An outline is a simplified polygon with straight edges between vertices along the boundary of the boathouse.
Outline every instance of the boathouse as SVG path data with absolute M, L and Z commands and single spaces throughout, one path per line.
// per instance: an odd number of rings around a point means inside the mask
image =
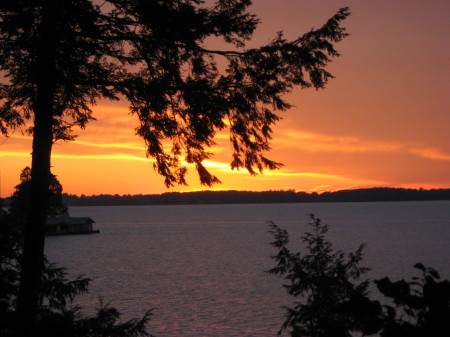
M 96 223 L 92 218 L 88 217 L 77 217 L 63 216 L 61 217 L 48 218 L 46 224 L 46 235 L 55 235 L 78 234 L 84 234 L 99 233 L 99 230 L 93 230 L 93 223 Z

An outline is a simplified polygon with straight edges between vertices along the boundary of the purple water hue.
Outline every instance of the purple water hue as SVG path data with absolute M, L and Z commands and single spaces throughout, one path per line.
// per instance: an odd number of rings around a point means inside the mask
M 98 305 L 99 295 L 124 314 L 124 318 L 140 317 L 147 309 L 155 308 L 149 331 L 159 337 L 179 336 L 190 337 L 275 336 L 283 321 L 284 312 L 281 306 L 290 304 L 291 299 L 283 292 L 281 280 L 263 272 L 274 265 L 269 256 L 275 253 L 270 244 L 267 221 L 271 220 L 290 231 L 294 247 L 299 242 L 298 238 L 307 230 L 308 214 L 314 213 L 331 226 L 329 236 L 337 248 L 347 251 L 355 250 L 360 243 L 367 242 L 364 263 L 372 268 L 369 277 L 373 279 L 389 275 L 394 279 L 414 276 L 413 264 L 420 261 L 437 269 L 445 279 L 450 276 L 450 201 L 432 202 L 293 204 L 154 206 L 80 207 L 70 209 L 71 216 L 91 216 L 96 222 L 101 234 L 52 237 L 47 238 L 46 252 L 49 259 L 69 268 L 71 276 L 83 274 L 93 279 L 90 294 L 82 297 L 80 303 L 89 311 Z

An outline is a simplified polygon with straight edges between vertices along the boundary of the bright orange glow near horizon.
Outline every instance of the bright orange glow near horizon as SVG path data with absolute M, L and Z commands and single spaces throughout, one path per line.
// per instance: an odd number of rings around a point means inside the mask
M 255 0 L 252 10 L 261 18 L 262 23 L 249 47 L 265 43 L 275 36 L 276 31 L 283 30 L 288 38 L 294 38 L 314 27 L 319 27 L 341 7 L 349 6 L 353 15 L 343 23 L 351 35 L 336 47 L 343 56 L 334 60 L 329 69 L 335 77 L 324 90 L 296 90 L 286 98 L 294 107 L 280 116 L 284 118 L 274 129 L 272 150 L 267 157 L 285 164 L 282 169 L 251 177 L 245 170 L 232 171 L 229 165 L 231 158 L 228 137 L 222 133 L 217 139 L 217 147 L 210 150 L 215 154 L 205 165 L 224 182 L 212 188 L 218 190 L 276 190 L 329 191 L 382 186 L 422 188 L 450 188 L 450 101 L 448 96 L 450 76 L 450 46 L 448 42 L 450 2 L 437 0 L 362 1 L 310 0 Z M 128 113 L 126 102 L 115 104 L 104 101 L 94 108 L 95 121 L 89 124 L 86 130 L 75 130 L 79 136 L 74 142 L 54 144 L 52 157 L 53 173 L 57 175 L 67 194 L 149 194 L 177 191 L 206 190 L 199 183 L 194 169 L 188 176 L 189 185 L 166 189 L 162 179 L 152 168 L 152 160 L 145 157 L 145 143 L 134 134 L 137 119 Z M 31 139 L 17 129 L 10 138 L 0 137 L 0 196 L 9 196 L 18 183 L 20 170 L 31 164 Z

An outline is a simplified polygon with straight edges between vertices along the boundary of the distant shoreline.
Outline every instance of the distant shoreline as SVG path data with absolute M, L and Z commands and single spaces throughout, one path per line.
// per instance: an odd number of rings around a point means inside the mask
M 450 189 L 430 189 L 432 190 L 393 188 L 384 187 L 364 189 L 346 190 L 331 192 L 316 193 L 296 192 L 292 190 L 282 191 L 264 191 L 260 192 L 250 191 L 238 191 L 234 190 L 224 191 L 169 192 L 161 194 L 135 195 L 110 195 L 104 194 L 91 196 L 63 194 L 63 201 L 68 206 L 119 206 L 130 205 L 185 205 L 208 204 L 242 204 L 275 203 L 304 203 L 327 202 L 372 202 L 395 201 L 425 201 L 450 200 Z
M 345 190 L 319 193 L 315 192 L 309 193 L 291 190 L 269 191 L 239 191 L 235 190 L 221 191 L 172 192 L 168 192 L 163 194 L 115 195 L 104 194 L 88 196 L 82 195 L 63 194 L 63 202 L 68 206 L 110 206 L 143 205 L 177 205 L 220 204 L 248 204 L 281 203 L 352 202 L 377 202 L 400 201 L 427 201 L 450 200 L 450 189 L 412 189 L 380 187 L 376 188 Z M 4 207 L 9 207 L 9 198 L 1 200 Z

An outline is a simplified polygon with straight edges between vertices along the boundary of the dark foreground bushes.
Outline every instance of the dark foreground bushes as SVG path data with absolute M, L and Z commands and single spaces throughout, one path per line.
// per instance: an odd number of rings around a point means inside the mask
M 119 310 L 104 304 L 101 300 L 94 316 L 87 316 L 83 314 L 80 307 L 74 305 L 74 299 L 79 295 L 88 292 L 89 278 L 79 277 L 74 280 L 67 280 L 66 275 L 66 269 L 46 261 L 42 282 L 42 287 L 37 324 L 33 335 L 37 337 L 137 337 L 152 336 L 145 330 L 151 315 L 151 311 L 146 312 L 142 318 L 121 322 Z M 15 312 L 17 296 L 19 286 L 20 268 L 19 259 L 22 247 L 21 243 L 20 226 L 9 213 L 0 210 L 0 336 L 5 337 L 14 336 L 15 325 L 21 323 L 16 320 Z
M 378 335 L 384 337 L 450 337 L 450 284 L 448 280 L 441 281 L 438 272 L 419 263 L 414 266 L 422 275 L 414 277 L 409 281 L 401 280 L 393 282 L 387 277 L 374 281 L 378 289 L 387 299 L 390 305 L 382 305 L 379 301 L 370 300 L 368 291 L 369 281 L 361 278 L 369 269 L 360 265 L 363 255 L 364 245 L 359 246 L 356 251 L 348 254 L 334 249 L 332 243 L 325 238 L 329 227 L 321 223 L 320 219 L 312 215 L 311 232 L 307 232 L 302 238 L 305 250 L 301 252 L 293 252 L 288 248 L 289 236 L 287 231 L 272 223 L 270 232 L 274 237 L 272 244 L 277 250 L 277 254 L 272 257 L 278 265 L 267 272 L 284 278 L 286 282 L 284 286 L 289 294 L 296 298 L 293 307 L 286 309 L 286 319 L 280 331 L 287 330 L 292 337 L 306 336 L 313 337 L 338 337 Z

